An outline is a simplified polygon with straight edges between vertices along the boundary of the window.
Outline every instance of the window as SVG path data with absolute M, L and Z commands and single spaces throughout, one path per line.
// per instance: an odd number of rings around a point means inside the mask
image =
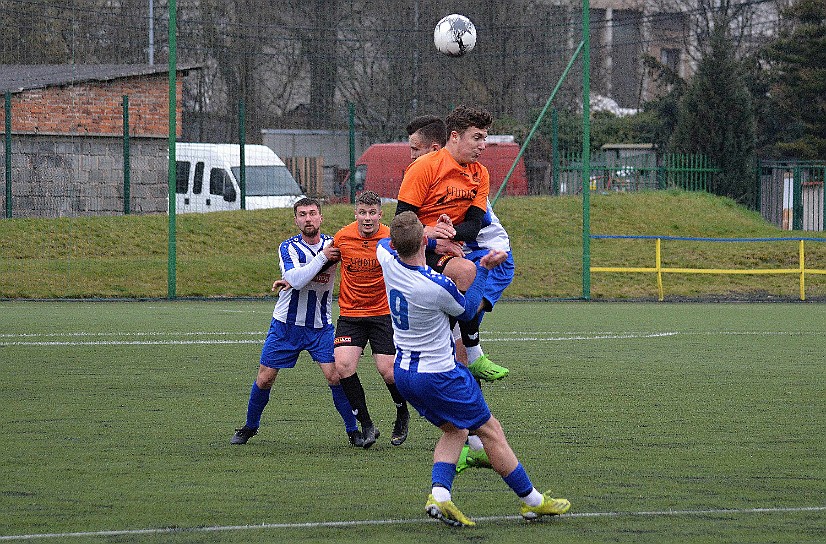
M 190 163 L 186 161 L 176 161 L 176 193 L 181 194 L 186 194 L 188 191 L 189 183 Z
M 222 169 L 214 168 L 210 172 L 210 194 L 224 197 L 225 201 L 232 202 L 236 200 L 236 194 L 231 180 L 227 172 Z
M 204 162 L 198 162 L 195 167 L 195 170 L 193 184 L 193 194 L 201 194 L 203 185 Z
M 660 52 L 660 62 L 679 75 L 680 57 L 681 49 L 669 48 L 663 48 Z
M 302 195 L 302 190 L 285 166 L 266 165 L 268 166 L 246 166 L 246 196 L 271 196 L 294 195 Z M 240 180 L 240 168 L 235 167 L 231 168 L 236 179 Z

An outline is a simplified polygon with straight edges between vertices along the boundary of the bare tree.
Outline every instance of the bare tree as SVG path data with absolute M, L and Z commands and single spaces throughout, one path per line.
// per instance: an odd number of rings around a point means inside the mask
M 687 14 L 690 20 L 683 37 L 685 50 L 694 67 L 708 50 L 710 42 L 716 23 L 725 25 L 730 36 L 737 58 L 755 52 L 775 30 L 774 25 L 778 18 L 779 9 L 789 0 L 650 0 L 654 11 L 664 13 Z

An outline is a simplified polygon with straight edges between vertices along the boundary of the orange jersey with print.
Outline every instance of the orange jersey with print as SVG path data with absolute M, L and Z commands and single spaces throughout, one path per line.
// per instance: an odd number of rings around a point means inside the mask
M 456 225 L 465 221 L 465 215 L 470 206 L 476 206 L 483 210 L 487 210 L 487 201 L 490 190 L 489 174 L 487 168 L 478 162 L 461 165 L 452 157 L 446 148 L 423 155 L 414 161 L 405 172 L 397 199 L 419 208 L 418 217 L 425 226 L 435 226 L 440 214 L 447 214 Z
M 350 317 L 367 317 L 385 315 L 390 313 L 381 267 L 376 256 L 377 241 L 390 236 L 390 228 L 382 224 L 375 235 L 364 239 L 359 233 L 356 221 L 337 231 L 334 237 L 334 245 L 341 250 L 341 277 L 338 300 L 340 315 Z

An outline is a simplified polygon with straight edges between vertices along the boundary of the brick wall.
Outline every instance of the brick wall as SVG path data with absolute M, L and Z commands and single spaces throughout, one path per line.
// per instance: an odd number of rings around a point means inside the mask
M 29 90 L 12 94 L 11 100 L 12 116 L 12 133 L 44 134 L 123 135 L 123 95 L 129 95 L 129 119 L 130 135 L 137 136 L 166 137 L 169 131 L 168 98 L 168 74 L 157 74 L 143 76 L 126 77 L 110 81 L 91 82 L 87 81 L 68 86 L 58 86 Z M 177 80 L 177 116 L 176 124 L 178 137 L 182 134 L 181 112 L 182 94 L 182 77 Z M 0 129 L 5 126 L 5 111 L 0 107 Z

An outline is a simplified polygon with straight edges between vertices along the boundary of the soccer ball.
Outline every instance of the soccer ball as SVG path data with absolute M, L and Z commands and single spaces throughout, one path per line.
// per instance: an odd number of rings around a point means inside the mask
M 441 19 L 437 24 L 434 31 L 434 43 L 437 49 L 444 54 L 454 57 L 460 57 L 471 51 L 474 47 L 476 42 L 476 30 L 474 25 L 467 17 L 457 14 L 451 14 Z

